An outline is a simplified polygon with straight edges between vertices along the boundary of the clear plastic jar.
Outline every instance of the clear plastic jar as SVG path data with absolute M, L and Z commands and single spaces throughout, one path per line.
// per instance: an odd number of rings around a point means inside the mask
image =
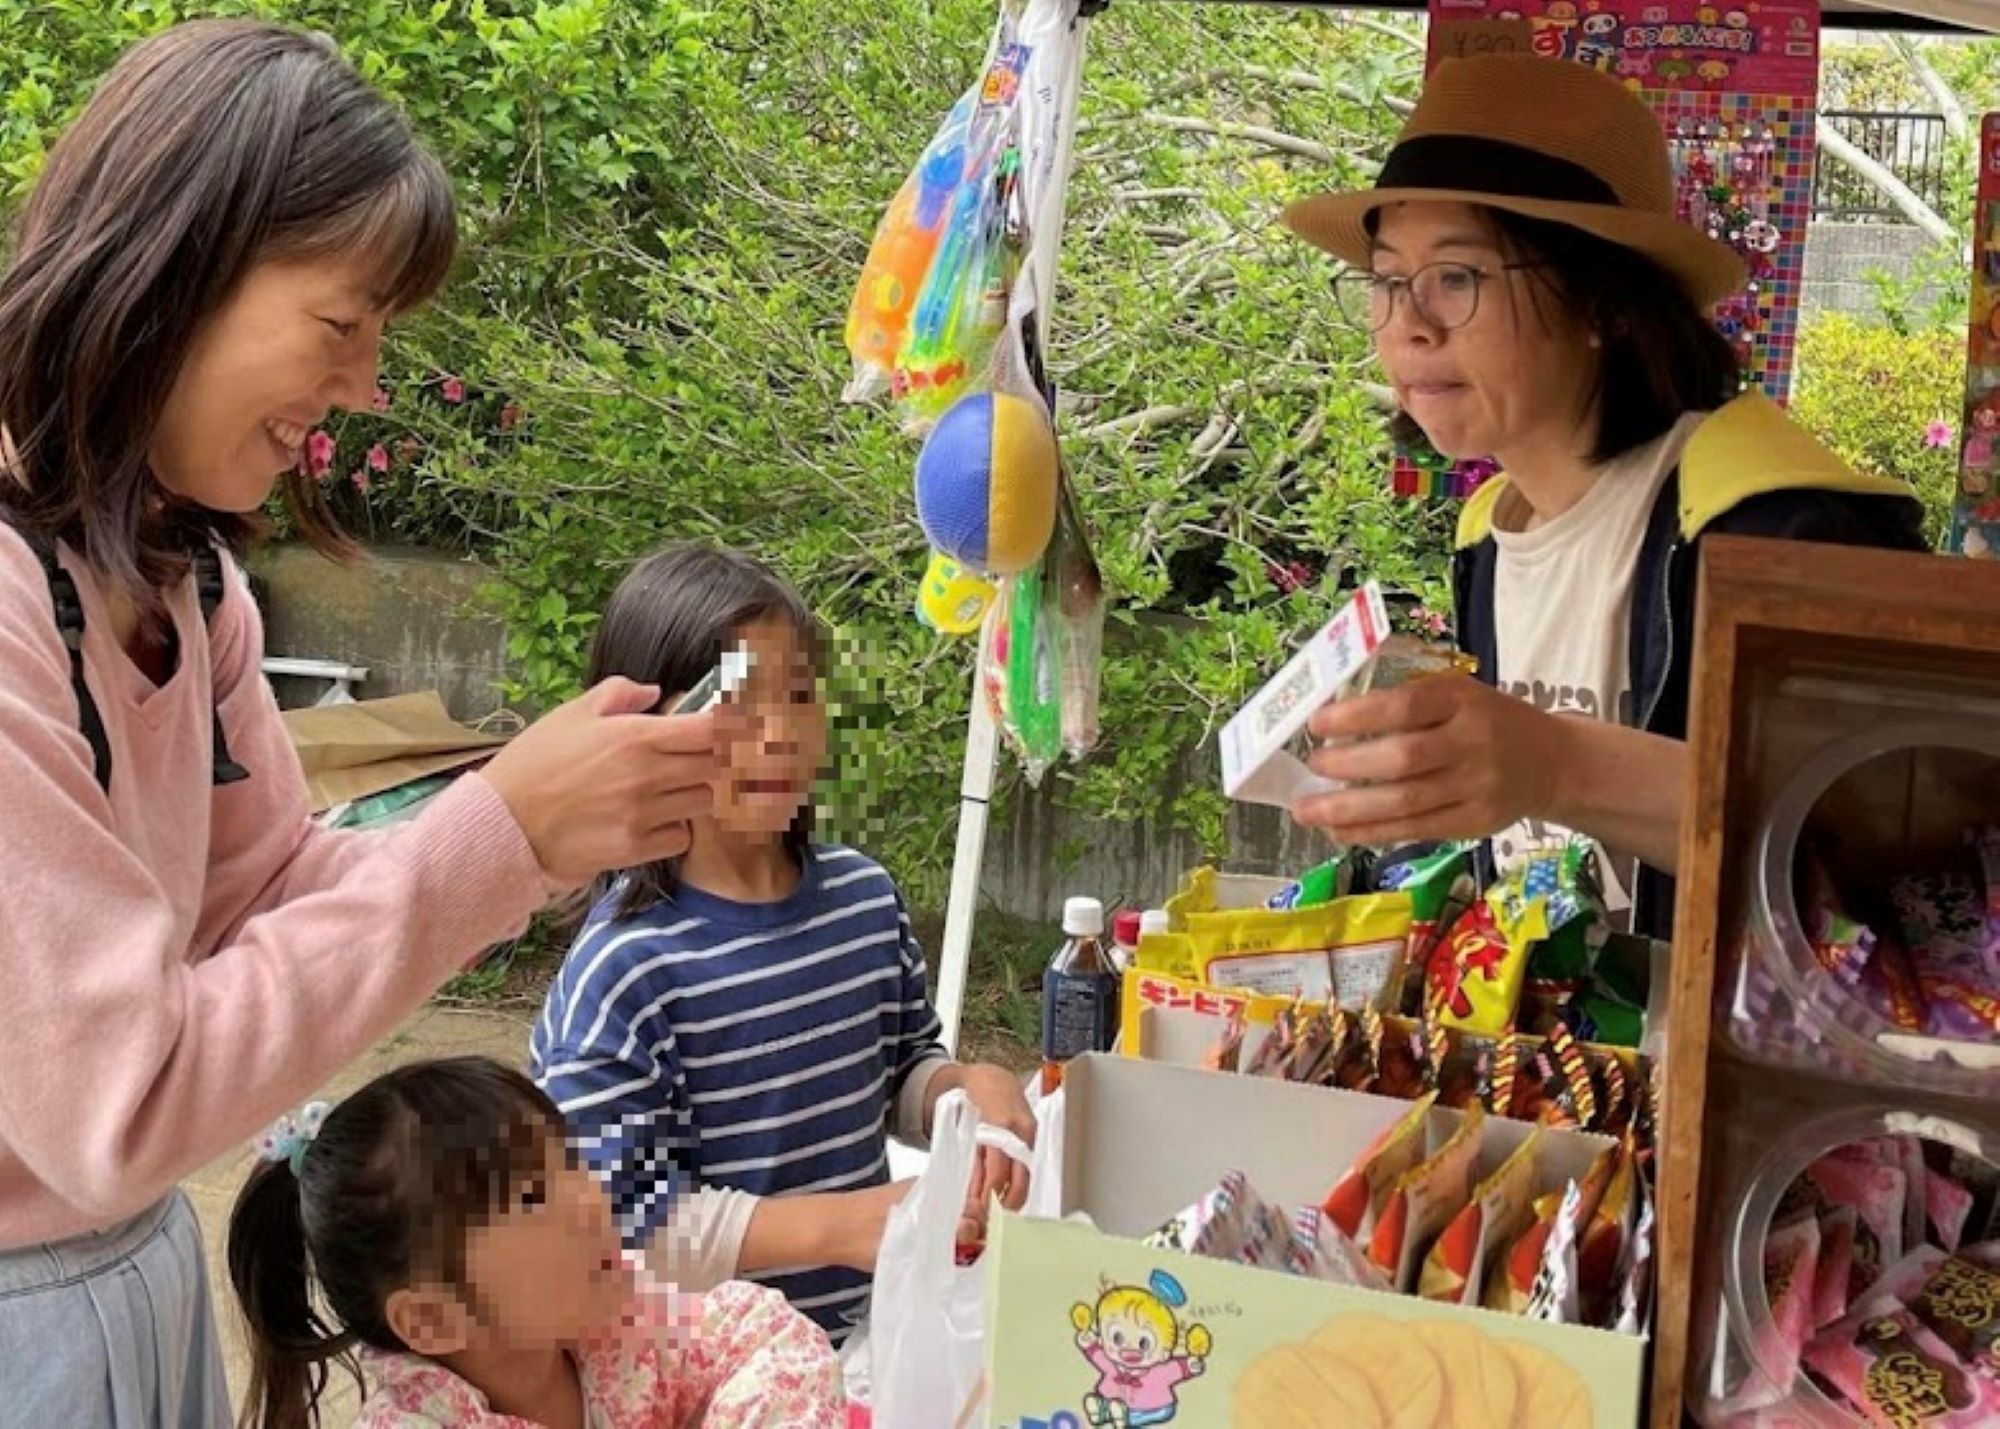
M 1823 968 L 1806 933 L 1809 911 L 1799 907 L 1798 882 L 1800 849 L 1826 799 L 1846 780 L 1885 758 L 1915 755 L 2000 762 L 2000 736 L 1963 723 L 1906 723 L 1893 720 L 1832 744 L 1807 761 L 1776 796 L 1754 852 L 1746 919 L 1736 946 L 1719 971 L 1716 991 L 1718 1028 L 1738 1056 L 1761 1064 L 1802 1069 L 1875 1088 L 1986 1098 L 2000 1092 L 2000 1043 L 1953 1040 L 1901 1029 Z M 1915 805 L 1896 827 L 1862 830 L 1863 842 L 1887 850 L 1910 838 L 1925 810 Z
M 1723 1172 L 1715 1180 L 1714 1213 L 1702 1258 L 1704 1271 L 1694 1307 L 1695 1352 L 1684 1397 L 1688 1409 L 1705 1429 L 1843 1429 L 1865 1423 L 1854 1411 L 1825 1394 L 1792 1360 L 1777 1334 L 1766 1284 L 1766 1252 L 1774 1218 L 1787 1191 L 1820 1158 L 1847 1145 L 1886 1136 L 1913 1136 L 1995 1164 L 2000 1148 L 2000 1125 L 1985 1117 L 1932 1117 L 1880 1102 L 1813 1113 L 1783 1133 L 1771 1125 L 1739 1120 L 1720 1149 Z

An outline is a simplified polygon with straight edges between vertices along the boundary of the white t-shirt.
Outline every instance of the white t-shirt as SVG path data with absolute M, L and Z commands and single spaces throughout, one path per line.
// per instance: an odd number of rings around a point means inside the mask
M 1585 498 L 1555 519 L 1527 530 L 1532 512 L 1517 490 L 1504 491 L 1494 510 L 1493 534 L 1497 549 L 1494 602 L 1499 688 L 1546 710 L 1633 725 L 1629 640 L 1633 580 L 1648 522 L 1664 483 L 1705 414 L 1687 414 L 1663 437 L 1606 465 Z M 1526 819 L 1503 830 L 1492 839 L 1496 863 L 1503 873 L 1536 852 L 1564 844 L 1571 832 L 1543 820 Z M 1638 860 L 1599 848 L 1606 904 L 1620 927 L 1628 922 Z

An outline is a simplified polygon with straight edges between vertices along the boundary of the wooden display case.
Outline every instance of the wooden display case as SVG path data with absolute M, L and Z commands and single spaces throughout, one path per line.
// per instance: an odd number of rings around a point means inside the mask
M 1778 786 L 1817 750 L 1875 724 L 1946 722 L 2000 743 L 2000 565 L 1898 553 L 1718 537 L 1704 543 L 1694 683 L 1690 699 L 1690 774 L 1682 843 L 1659 1166 L 1659 1268 L 1651 1429 L 1678 1429 L 1684 1419 L 1701 1249 L 1721 1208 L 1704 1191 L 1705 1160 L 1720 1129 L 1738 1117 L 1769 1114 L 1780 1131 L 1788 1112 L 1779 1078 L 1768 1089 L 1744 1075 L 1714 1021 L 1718 966 L 1746 925 L 1746 876 Z M 1856 806 L 1842 816 L 1906 842 L 1951 819 L 2000 819 L 2000 762 L 1944 769 L 1914 765 L 1843 793 Z M 1913 1102 L 1937 1101 L 1936 1093 L 1917 1092 Z

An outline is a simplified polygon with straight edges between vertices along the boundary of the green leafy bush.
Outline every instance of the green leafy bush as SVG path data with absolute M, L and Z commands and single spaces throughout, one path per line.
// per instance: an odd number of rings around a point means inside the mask
M 1959 422 L 1962 409 L 1966 339 L 1963 332 L 1936 326 L 1903 332 L 1840 314 L 1823 314 L 1803 327 L 1799 349 L 1799 384 L 1794 408 L 1799 419 L 1857 468 L 1905 480 L 1915 487 L 1925 504 L 1931 540 L 1940 543 L 1946 531 L 1955 488 Z

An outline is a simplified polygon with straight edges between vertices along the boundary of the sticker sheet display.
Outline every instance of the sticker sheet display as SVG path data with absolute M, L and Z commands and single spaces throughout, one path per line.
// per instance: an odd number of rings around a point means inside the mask
M 1800 311 L 1805 248 L 1814 177 L 1819 27 L 1818 0 L 1742 0 L 1737 5 L 1705 0 L 1430 0 L 1430 66 L 1452 56 L 1525 52 L 1588 65 L 1618 76 L 1645 98 L 1659 116 L 1672 153 L 1679 217 L 1735 249 L 1751 274 L 1747 288 L 1718 305 L 1714 319 L 1741 354 L 1746 381 L 1781 403 L 1789 398 Z M 1397 493 L 1412 497 L 1465 496 L 1492 472 L 1491 463 L 1429 464 L 1398 458 L 1395 478 Z
M 1989 114 L 1983 119 L 1975 221 L 1970 333 L 1957 500 L 1951 542 L 1953 551 L 1986 560 L 2000 556 L 2000 114 Z

